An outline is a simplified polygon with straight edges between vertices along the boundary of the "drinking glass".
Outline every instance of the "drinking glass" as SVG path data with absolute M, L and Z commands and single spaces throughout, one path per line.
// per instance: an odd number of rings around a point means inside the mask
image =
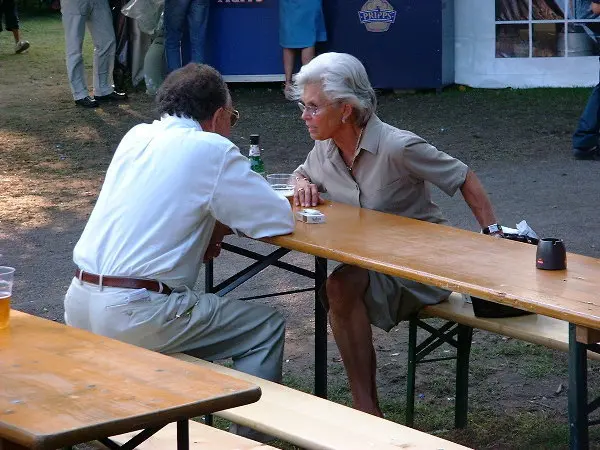
M 279 173 L 266 175 L 267 180 L 271 186 L 276 192 L 290 201 L 290 204 L 293 200 L 294 188 L 296 183 L 296 179 L 293 174 Z
M 4 266 L 0 266 L 0 330 L 5 328 L 9 325 L 10 305 L 13 283 L 13 279 L 15 268 Z

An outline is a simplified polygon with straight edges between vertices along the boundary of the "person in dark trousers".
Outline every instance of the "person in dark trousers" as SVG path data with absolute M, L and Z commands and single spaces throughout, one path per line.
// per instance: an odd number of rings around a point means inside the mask
M 0 0 L 0 31 L 2 31 L 2 22 L 4 22 L 4 28 L 8 31 L 12 31 L 15 42 L 14 50 L 16 54 L 20 54 L 29 48 L 30 46 L 29 42 L 21 39 L 19 25 L 18 14 L 16 5 L 13 0 Z
M 600 160 L 600 150 L 598 145 L 598 141 L 600 137 L 600 81 L 594 88 L 589 98 L 586 106 L 579 120 L 577 128 L 573 136 L 573 154 L 576 159 L 587 160 Z M 600 0 L 593 0 L 590 7 L 591 11 L 595 16 L 600 15 Z

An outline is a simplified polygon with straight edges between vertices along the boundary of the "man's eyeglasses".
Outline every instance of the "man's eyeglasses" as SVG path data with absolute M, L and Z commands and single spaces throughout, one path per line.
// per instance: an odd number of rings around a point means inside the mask
M 234 127 L 237 123 L 240 117 L 240 114 L 238 110 L 232 109 L 225 107 L 224 109 L 230 113 L 230 121 L 231 127 Z
M 302 113 L 306 112 L 313 117 L 314 117 L 324 110 L 323 109 L 330 105 L 334 103 L 334 102 L 327 103 L 323 105 L 318 106 L 306 105 L 302 102 L 298 102 L 297 104 Z

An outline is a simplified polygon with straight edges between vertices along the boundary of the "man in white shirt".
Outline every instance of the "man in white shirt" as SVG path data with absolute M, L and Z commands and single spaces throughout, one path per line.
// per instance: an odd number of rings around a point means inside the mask
M 220 74 L 208 65 L 190 64 L 169 75 L 157 93 L 157 105 L 161 118 L 150 124 L 137 125 L 126 134 L 119 145 L 108 169 L 100 195 L 81 237 L 74 249 L 74 262 L 79 266 L 65 297 L 65 320 L 67 324 L 163 353 L 184 352 L 209 360 L 232 358 L 236 369 L 270 380 L 280 381 L 285 327 L 283 317 L 271 307 L 219 297 L 192 290 L 203 260 L 218 255 L 223 235 L 232 232 L 255 238 L 291 233 L 294 221 L 289 201 L 274 192 L 263 178 L 251 171 L 249 162 L 226 137 L 239 115 L 232 107 L 230 94 Z

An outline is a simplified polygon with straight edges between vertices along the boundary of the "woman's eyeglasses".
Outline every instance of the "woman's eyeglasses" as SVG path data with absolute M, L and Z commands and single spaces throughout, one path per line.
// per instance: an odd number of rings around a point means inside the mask
M 318 106 L 310 105 L 306 105 L 302 102 L 298 102 L 297 104 L 303 115 L 305 112 L 314 117 L 324 110 L 326 107 L 334 103 L 334 102 L 327 103 L 323 105 Z
M 238 110 L 227 108 L 223 108 L 230 113 L 230 123 L 231 127 L 234 127 L 237 123 L 240 117 L 240 114 Z

